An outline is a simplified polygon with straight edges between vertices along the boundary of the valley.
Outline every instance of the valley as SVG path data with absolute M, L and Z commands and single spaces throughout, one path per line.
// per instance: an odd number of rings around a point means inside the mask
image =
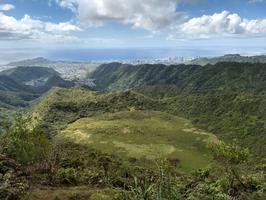
M 32 101 L 36 99 L 49 90 L 53 87 L 73 87 L 74 83 L 70 81 L 65 80 L 60 77 L 59 73 L 51 69 L 43 67 L 18 67 L 0 72 L 0 103 L 1 103 L 8 107 L 26 107 Z
M 111 114 L 96 115 L 96 117 L 88 118 L 83 118 L 71 124 L 64 130 L 56 136 L 56 141 L 65 140 L 78 144 L 91 146 L 89 147 L 105 153 L 118 155 L 130 159 L 137 160 L 143 158 L 151 161 L 162 158 L 166 158 L 171 161 L 176 163 L 179 168 L 185 171 L 189 171 L 208 166 L 211 159 L 207 149 L 207 145 L 212 142 L 218 142 L 217 138 L 213 135 L 192 127 L 190 121 L 160 112 L 134 111 L 128 111 L 126 112 L 118 112 Z
M 203 66 L 197 65 L 162 65 L 154 64 L 135 65 L 116 63 L 103 64 L 91 71 L 84 74 L 85 80 L 93 80 L 93 84 L 88 85 L 66 79 L 57 71 L 49 67 L 37 67 L 27 61 L 28 67 L 17 67 L 0 72 L 0 94 L 1 109 L 0 132 L 1 138 L 0 155 L 8 155 L 0 157 L 0 175 L 0 182 L 5 182 L 7 186 L 0 190 L 3 195 L 17 195 L 13 198 L 36 200 L 41 199 L 49 200 L 60 199 L 114 199 L 118 200 L 137 199 L 145 199 L 152 200 L 159 195 L 166 199 L 198 199 L 202 197 L 217 199 L 222 194 L 241 200 L 246 198 L 263 199 L 264 195 L 265 171 L 266 123 L 265 78 L 266 64 L 226 62 Z M 9 163 L 19 163 L 16 168 Z
M 0 200 L 266 200 L 266 45 L 266 0 L 125 0 L 0 0 Z
M 46 59 L 42 57 L 38 57 L 38 58 L 31 59 L 14 62 L 9 63 L 5 65 L 0 66 L 0 71 L 11 69 L 18 66 L 23 67 L 36 67 L 36 66 L 48 68 L 52 69 L 59 73 L 61 77 L 67 80 L 73 81 L 74 80 L 84 80 L 89 72 L 92 71 L 102 63 L 100 62 L 88 62 L 68 61 L 54 61 Z

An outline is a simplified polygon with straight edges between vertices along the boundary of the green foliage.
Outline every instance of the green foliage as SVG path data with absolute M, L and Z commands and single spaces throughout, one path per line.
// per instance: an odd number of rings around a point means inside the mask
M 67 89 L 57 88 L 52 90 L 40 101 L 36 103 L 32 110 L 32 115 L 36 125 L 46 130 L 48 134 L 52 135 L 57 133 L 58 130 L 65 128 L 68 124 L 77 120 L 81 118 L 88 117 L 92 116 L 98 113 L 111 113 L 125 110 L 129 110 L 133 108 L 139 110 L 151 109 L 152 107 L 156 107 L 157 102 L 150 98 L 145 97 L 144 95 L 138 94 L 132 91 L 127 91 L 119 93 L 114 93 L 104 94 L 90 91 L 83 88 L 75 88 Z
M 122 90 L 134 87 L 134 91 L 129 91 L 106 93 L 93 92 L 82 88 L 62 89 L 53 89 L 32 108 L 33 121 L 20 117 L 11 125 L 2 121 L 1 151 L 23 165 L 26 171 L 30 171 L 32 183 L 38 185 L 48 184 L 54 186 L 81 186 L 103 188 L 115 188 L 119 193 L 116 199 L 143 199 L 147 200 L 180 199 L 204 199 L 232 200 L 265 199 L 265 167 L 262 160 L 250 160 L 249 151 L 241 146 L 250 147 L 257 157 L 265 157 L 265 109 L 266 105 L 264 76 L 266 72 L 264 64 L 250 64 L 220 63 L 213 66 L 183 66 L 144 65 L 136 66 L 116 64 L 102 65 L 93 75 L 99 88 L 105 90 Z M 192 174 L 180 174 L 171 161 L 173 154 L 169 159 L 150 165 L 154 160 L 146 157 L 154 149 L 159 149 L 162 154 L 166 144 L 190 147 L 190 141 L 199 154 L 204 148 L 199 143 L 200 139 L 205 139 L 207 133 L 201 138 L 199 129 L 186 128 L 177 123 L 176 118 L 168 114 L 153 111 L 161 111 L 191 119 L 196 126 L 214 133 L 227 142 L 237 137 L 240 141 L 240 146 L 236 143 L 220 143 L 212 148 L 215 163 L 211 168 L 198 170 Z M 2 183 L 10 183 L 8 189 L 12 188 L 16 189 L 12 182 L 21 183 L 16 178 L 17 174 L 5 164 L 0 163 L 0 170 L 2 174 Z M 0 94 L 0 99 L 6 103 L 16 97 L 16 90 L 5 96 Z M 57 133 L 76 120 L 64 132 L 71 140 L 56 140 L 63 135 Z M 74 199 L 88 198 L 78 193 L 69 196 Z M 185 150 L 177 156 L 189 157 Z M 5 77 L 1 80 L 13 82 Z M 30 96 L 19 96 L 29 100 Z M 46 134 L 53 140 L 48 142 Z M 127 157 L 125 150 L 132 153 Z M 117 148 L 111 148 L 106 141 Z M 78 133 L 78 137 L 73 140 L 73 136 Z M 195 139 L 186 139 L 190 135 Z M 54 78 L 52 82 L 61 81 Z M 178 135 L 177 130 L 182 130 Z M 202 161 L 201 156 L 196 156 Z M 89 199 L 93 194 L 88 194 Z M 21 104 L 18 100 L 15 104 Z M 45 132 L 38 129 L 43 128 Z M 54 147 L 49 143 L 53 142 Z M 136 157 L 143 154 L 143 157 Z
M 217 145 L 212 147 L 214 155 L 216 162 L 212 169 L 206 173 L 201 171 L 200 173 L 196 173 L 195 176 L 199 178 L 193 178 L 192 184 L 187 185 L 186 188 L 188 194 L 187 199 L 239 199 L 243 200 L 254 199 L 264 199 L 265 195 L 265 190 L 261 188 L 261 184 L 265 183 L 265 171 L 256 170 L 249 168 L 248 150 L 240 147 L 235 141 L 234 143 L 230 144 L 221 143 Z
M 66 184 L 76 184 L 78 181 L 78 173 L 76 169 L 72 168 L 63 168 L 59 169 L 56 175 L 57 175 L 57 178 L 61 183 Z
M 139 65 L 135 66 L 116 63 L 101 65 L 90 77 L 96 80 L 95 82 L 99 90 L 112 91 L 122 91 L 126 89 L 132 89 L 149 97 L 157 99 L 159 103 L 152 107 L 153 110 L 157 110 L 164 111 L 193 120 L 194 124 L 200 127 L 216 134 L 226 141 L 232 141 L 235 137 L 239 140 L 241 144 L 249 148 L 256 155 L 265 157 L 266 138 L 265 111 L 266 104 L 265 97 L 265 79 L 266 69 L 265 64 L 259 63 L 244 63 L 223 62 L 212 65 L 201 66 L 193 65 L 174 65 L 170 66 L 160 65 Z M 231 61 L 231 57 L 225 57 Z
M 25 178 L 22 174 L 20 167 L 15 161 L 1 154 L 0 155 L 0 199 L 7 200 L 20 199 L 26 192 L 28 188 L 28 184 Z
M 158 172 L 159 176 L 155 176 L 154 174 L 146 174 L 145 178 L 142 179 L 136 178 L 134 183 L 128 190 L 121 193 L 116 199 L 123 200 L 130 199 L 135 200 L 139 199 L 152 200 L 172 199 L 181 200 L 195 200 L 199 199 L 210 200 L 214 199 L 223 200 L 244 200 L 255 199 L 260 200 L 265 199 L 265 177 L 265 171 L 253 171 L 248 170 L 247 161 L 247 149 L 242 149 L 235 143 L 228 145 L 222 143 L 213 147 L 214 152 L 217 162 L 212 168 L 204 170 L 199 170 L 190 176 L 184 176 L 177 175 L 165 165 L 161 163 Z M 236 158 L 237 161 L 233 161 L 232 158 Z M 228 164 L 222 164 L 223 161 Z M 238 171 L 236 171 L 236 167 L 238 167 Z M 264 174 L 264 176 L 258 175 L 260 174 Z
M 265 122 L 266 118 L 265 113 L 266 102 L 265 99 L 266 95 L 264 93 L 256 94 L 220 93 L 222 94 L 214 93 L 202 95 L 190 94 L 181 94 L 175 97 L 164 99 L 160 101 L 163 109 L 167 112 L 180 116 L 191 119 L 195 125 L 211 132 L 228 142 L 232 141 L 233 139 L 237 139 L 240 143 L 242 145 L 249 148 L 255 156 L 265 157 L 266 145 L 266 129 Z
M 60 129 L 64 129 L 68 124 L 81 118 L 94 116 L 98 113 L 110 113 L 121 111 L 127 111 L 132 109 L 139 110 L 150 110 L 161 111 L 191 119 L 196 126 L 203 129 L 216 134 L 220 138 L 230 142 L 236 137 L 242 145 L 248 147 L 254 155 L 263 156 L 266 149 L 266 130 L 265 119 L 266 96 L 264 93 L 254 94 L 240 94 L 233 92 L 200 94 L 178 93 L 178 96 L 170 97 L 175 87 L 157 86 L 137 88 L 133 91 L 107 93 L 99 93 L 80 88 L 64 89 L 55 89 L 51 91 L 33 107 L 33 117 L 36 125 L 46 130 L 49 135 L 55 135 Z M 137 93 L 142 91 L 143 94 Z
M 248 149 L 243 149 L 235 142 L 231 144 L 229 144 L 221 143 L 212 148 L 213 150 L 214 155 L 214 159 L 218 162 L 219 166 L 222 170 L 222 174 L 226 177 L 225 178 L 222 182 L 224 183 L 224 187 L 228 187 L 228 190 L 235 187 L 240 187 L 240 186 L 246 189 L 249 186 L 246 186 L 244 182 L 242 180 L 242 176 L 241 165 L 245 164 L 247 161 L 249 156 L 249 152 Z
M 235 142 L 229 145 L 222 142 L 212 148 L 214 153 L 214 158 L 224 166 L 228 165 L 233 166 L 239 165 L 247 161 L 247 160 L 249 156 L 249 151 L 250 150 L 241 148 L 236 142 L 237 141 L 233 141 Z
M 44 183 L 56 186 L 60 185 L 75 186 L 83 185 L 88 187 L 111 188 L 115 188 L 119 194 L 112 196 L 118 200 L 152 200 L 175 199 L 180 200 L 191 199 L 219 199 L 223 200 L 226 199 L 242 200 L 255 199 L 262 200 L 265 194 L 265 170 L 263 166 L 258 166 L 256 170 L 250 170 L 248 166 L 248 150 L 239 147 L 236 143 L 230 144 L 221 143 L 212 147 L 215 159 L 217 162 L 212 168 L 199 170 L 191 175 L 179 174 L 168 160 L 159 160 L 155 163 L 157 167 L 140 166 L 136 160 L 122 158 L 112 155 L 105 154 L 91 149 L 87 146 L 67 142 L 65 143 L 57 143 L 54 149 L 57 153 L 55 164 L 53 170 L 45 171 L 36 171 L 31 175 L 31 179 L 34 183 L 39 185 Z M 91 193 L 78 193 L 68 196 L 72 198 L 82 198 L 88 195 L 92 198 Z M 8 171 L 7 166 L 0 166 L 1 171 Z M 61 199 L 61 194 L 56 196 Z M 141 160 L 142 163 L 146 161 Z
M 134 65 L 125 65 L 117 63 L 104 64 L 97 68 L 90 76 L 90 78 L 94 79 L 98 88 L 102 90 L 122 90 L 135 88 L 140 86 L 161 85 L 175 85 L 179 91 L 185 92 L 204 93 L 213 91 L 226 92 L 230 91 L 241 92 L 257 92 L 266 90 L 264 77 L 266 73 L 266 64 L 256 63 L 257 64 L 245 63 L 222 62 L 214 65 L 199 66 L 197 65 L 173 65 L 169 66 L 157 64 L 158 65 L 149 65 L 149 64 L 133 66 Z
M 2 151 L 10 157 L 14 159 L 20 163 L 24 165 L 30 165 L 38 163 L 46 163 L 46 158 L 50 151 L 51 147 L 49 142 L 46 136 L 42 130 L 35 128 L 31 128 L 29 119 L 21 116 L 17 116 L 13 124 L 5 128 L 5 134 L 2 135 L 1 146 L 2 144 Z

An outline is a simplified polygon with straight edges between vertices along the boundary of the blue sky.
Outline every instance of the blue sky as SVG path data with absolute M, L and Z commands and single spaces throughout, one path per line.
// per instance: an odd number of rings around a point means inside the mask
M 266 53 L 266 0 L 150 0 L 0 0 L 0 53 L 5 56 L 0 57 L 0 63 L 9 60 L 48 54 L 50 52 L 66 50 L 102 48 L 147 48 L 188 50 L 187 49 L 214 51 L 221 53 L 234 53 L 253 54 Z

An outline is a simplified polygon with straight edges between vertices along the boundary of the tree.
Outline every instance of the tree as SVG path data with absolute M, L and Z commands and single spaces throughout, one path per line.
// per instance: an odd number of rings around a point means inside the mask
M 248 160 L 250 154 L 248 149 L 240 147 L 235 140 L 234 140 L 232 144 L 227 144 L 223 142 L 219 143 L 212 147 L 214 158 L 217 162 L 222 170 L 222 174 L 224 174 L 227 179 L 229 183 L 228 188 L 229 190 L 233 189 L 236 185 L 241 185 L 245 190 L 246 186 L 243 182 L 241 176 L 241 165 L 246 163 Z

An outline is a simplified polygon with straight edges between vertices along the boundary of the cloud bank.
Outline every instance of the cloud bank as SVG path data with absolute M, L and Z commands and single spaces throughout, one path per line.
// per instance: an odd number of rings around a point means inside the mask
M 129 24 L 137 28 L 142 28 L 146 30 L 153 31 L 164 29 L 180 21 L 184 20 L 185 16 L 183 12 L 177 12 L 176 10 L 177 4 L 180 0 L 117 0 L 57 0 L 57 2 L 61 7 L 68 8 L 75 12 L 79 20 L 85 24 L 97 26 L 101 25 L 106 22 L 111 21 L 117 21 L 125 24 Z
M 11 10 L 15 8 L 15 6 L 11 4 L 0 4 L 0 11 L 7 11 Z
M 220 13 L 216 13 L 212 15 L 204 15 L 200 17 L 190 19 L 190 20 L 183 24 L 179 26 L 175 36 L 178 37 L 178 35 L 186 37 L 199 38 L 222 37 L 262 37 L 266 36 L 266 19 L 260 19 L 250 20 L 241 18 L 237 13 L 231 13 L 227 11 L 224 11 Z
M 76 23 L 72 21 L 62 22 L 57 23 L 35 19 L 26 14 L 21 19 L 17 19 L 13 16 L 9 16 L 4 12 L 16 8 L 11 4 L 0 4 L 0 40 L 9 40 L 32 39 L 40 40 L 44 39 L 57 40 L 64 40 L 75 39 L 73 33 L 99 26 L 102 26 L 110 22 L 116 22 L 131 26 L 133 28 L 143 29 L 151 32 L 161 34 L 171 39 L 190 39 L 236 37 L 266 37 L 266 19 L 246 19 L 235 13 L 231 13 L 227 11 L 191 18 L 187 13 L 178 10 L 180 3 L 193 3 L 203 1 L 201 0 L 49 0 L 48 3 L 55 2 L 62 8 L 72 10 Z M 257 3 L 264 0 L 249 0 L 250 3 Z
M 132 25 L 135 28 L 140 28 L 154 32 L 168 32 L 171 38 L 199 38 L 222 37 L 262 37 L 266 36 L 266 19 L 258 19 L 250 20 L 242 18 L 237 14 L 224 11 L 210 15 L 205 15 L 189 19 L 185 13 L 177 10 L 179 3 L 192 3 L 200 0 L 144 0 L 146 1 L 140 0 L 55 0 L 61 7 L 70 9 L 75 13 L 77 18 L 81 23 L 89 25 L 99 26 L 109 21 L 114 21 Z M 257 3 L 264 0 L 250 0 L 250 3 Z
M 13 18 L 15 17 L 5 15 L 4 13 L 0 12 L 0 40 L 10 40 L 33 39 L 50 39 L 54 38 L 56 39 L 65 38 L 69 38 L 69 34 L 74 31 L 81 31 L 81 29 L 75 25 L 74 25 L 69 22 L 55 23 L 47 22 L 35 19 L 26 14 L 23 18 L 19 19 Z

